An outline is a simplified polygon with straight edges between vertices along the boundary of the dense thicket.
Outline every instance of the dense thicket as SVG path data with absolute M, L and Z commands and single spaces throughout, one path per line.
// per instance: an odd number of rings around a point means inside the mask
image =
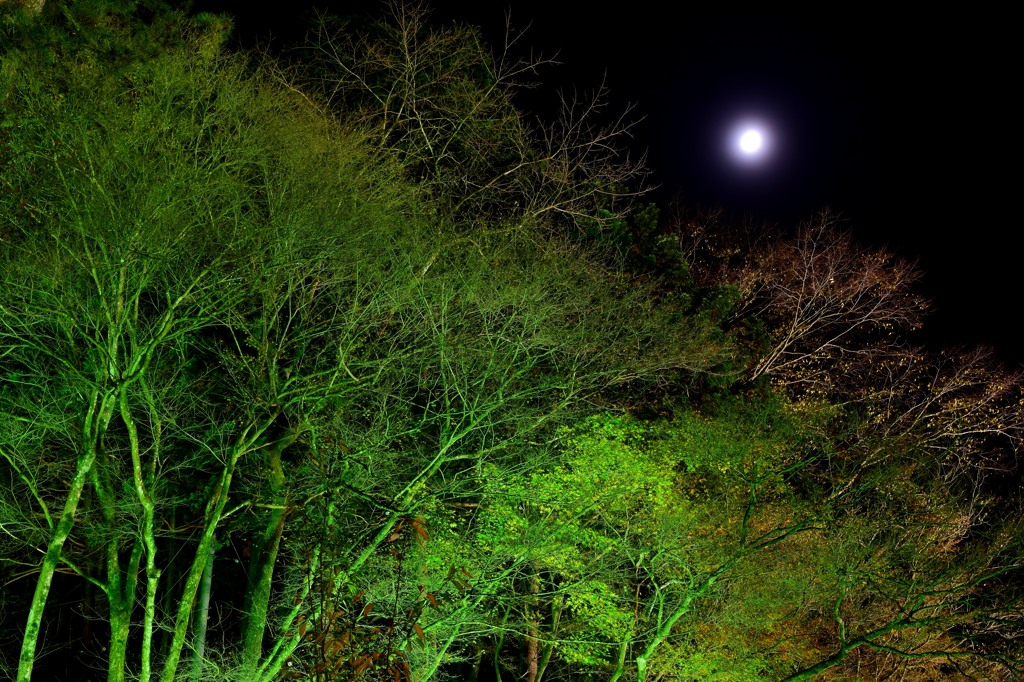
M 5 8 L 0 87 L 0 525 L 0 671 L 13 679 L 314 680 L 543 679 L 1011 679 L 1021 671 L 1021 516 L 1009 488 L 1022 426 L 1020 380 L 978 351 L 929 351 L 909 344 L 925 307 L 913 290 L 915 270 L 884 252 L 860 247 L 827 214 L 783 235 L 720 225 L 714 216 L 683 215 L 658 223 L 656 209 L 632 203 L 644 171 L 620 147 L 623 124 L 604 125 L 598 101 L 569 102 L 558 120 L 534 122 L 516 107 L 514 93 L 537 65 L 490 52 L 471 28 L 432 28 L 421 8 L 393 5 L 386 20 L 359 28 L 323 22 L 300 61 L 284 68 L 265 56 L 227 54 L 225 18 L 177 14 L 162 3 L 82 1 Z

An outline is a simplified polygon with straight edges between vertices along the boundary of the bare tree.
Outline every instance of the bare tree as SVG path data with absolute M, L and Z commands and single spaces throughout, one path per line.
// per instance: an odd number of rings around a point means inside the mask
M 521 91 L 536 87 L 538 69 L 555 61 L 537 56 L 515 58 L 523 33 L 507 28 L 504 46 L 493 56 L 475 29 L 457 26 L 429 27 L 424 5 L 389 2 L 387 20 L 366 31 L 352 31 L 325 18 L 311 40 L 315 67 L 310 76 L 330 104 L 376 131 L 378 144 L 397 153 L 413 177 L 424 183 L 459 219 L 478 226 L 488 222 L 521 225 L 560 221 L 579 226 L 599 224 L 623 217 L 633 198 L 646 191 L 645 158 L 631 158 L 625 146 L 632 129 L 628 110 L 617 116 L 607 116 L 608 91 L 603 84 L 592 95 L 561 96 L 558 116 L 552 121 L 532 122 L 516 105 L 515 98 Z
M 735 316 L 763 322 L 768 337 L 763 350 L 757 353 L 746 375 L 749 380 L 768 375 L 778 384 L 828 393 L 829 374 L 834 372 L 837 363 L 866 362 L 891 353 L 905 342 L 900 333 L 919 327 L 925 301 L 911 291 L 921 275 L 913 266 L 883 249 L 870 249 L 856 244 L 849 233 L 841 230 L 835 215 L 826 211 L 801 227 L 794 238 L 762 241 L 735 266 L 725 265 L 722 269 L 726 282 L 739 288 L 742 299 Z
M 889 439 L 907 438 L 911 434 L 917 434 L 915 440 L 921 445 L 937 452 L 955 451 L 960 459 L 973 459 L 976 465 L 995 465 L 1001 445 L 1016 449 L 1020 444 L 1024 428 L 1021 399 L 1022 373 L 1004 370 L 997 362 L 989 349 L 981 347 L 970 350 L 947 350 L 931 353 L 916 349 L 882 359 L 874 368 L 874 380 L 862 384 L 857 399 L 869 406 L 867 426 Z

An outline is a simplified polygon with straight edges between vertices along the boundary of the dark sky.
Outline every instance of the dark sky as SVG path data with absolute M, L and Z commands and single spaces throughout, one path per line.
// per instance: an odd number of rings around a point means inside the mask
M 1024 361 L 1024 345 L 1016 341 L 1020 217 L 1017 213 L 1021 136 L 1011 100 L 1020 86 L 1014 24 L 1006 14 L 967 10 L 890 13 L 862 8 L 794 11 L 726 3 L 658 4 L 636 0 L 613 12 L 597 11 L 593 3 L 511 0 L 512 24 L 527 27 L 526 44 L 563 62 L 544 73 L 543 82 L 564 89 L 592 90 L 606 77 L 614 107 L 636 104 L 636 149 L 647 151 L 661 199 L 680 193 L 690 202 L 722 205 L 732 213 L 791 225 L 828 206 L 844 215 L 861 241 L 886 246 L 919 263 L 926 273 L 925 292 L 936 304 L 929 325 L 933 339 L 950 344 L 991 344 L 1012 365 Z M 251 3 L 238 0 L 210 0 L 196 5 L 233 12 L 243 41 L 273 33 L 284 43 L 301 37 L 304 11 L 313 5 L 337 14 L 380 11 L 380 3 L 296 0 L 274 13 L 258 14 Z M 730 163 L 722 136 L 729 125 L 746 114 L 767 120 L 773 130 L 773 154 L 754 169 Z M 492 43 L 501 42 L 508 4 L 437 0 L 430 4 L 438 21 L 457 20 L 481 26 Z

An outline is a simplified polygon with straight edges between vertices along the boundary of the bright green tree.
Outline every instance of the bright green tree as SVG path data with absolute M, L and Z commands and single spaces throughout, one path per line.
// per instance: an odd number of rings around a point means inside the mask
M 129 674 L 175 680 L 191 648 L 193 674 L 273 680 L 286 665 L 311 665 L 315 653 L 304 633 L 338 604 L 312 598 L 371 582 L 393 535 L 416 519 L 420 509 L 458 498 L 488 463 L 512 458 L 530 435 L 549 432 L 607 387 L 710 366 L 721 354 L 701 321 L 666 323 L 673 316 L 578 248 L 544 235 L 496 234 L 468 239 L 423 207 L 392 161 L 368 149 L 363 132 L 336 121 L 274 74 L 218 52 L 219 37 L 191 26 L 161 53 L 116 52 L 120 68 L 106 69 L 101 47 L 10 51 L 4 58 L 3 280 L 0 361 L 6 380 L 0 399 L 0 450 L 7 482 L 16 493 L 4 507 L 4 530 L 17 546 L 44 556 L 22 567 L 37 583 L 27 599 L 18 680 L 30 679 L 55 573 L 74 572 L 104 598 L 111 635 L 106 663 L 111 681 Z M 207 613 L 216 599 L 238 614 L 239 640 L 219 653 L 206 645 Z M 244 589 L 233 591 L 214 559 L 223 542 L 251 546 Z M 98 24 L 133 46 L 131 24 L 100 14 Z M 333 570 L 329 585 L 314 582 L 328 556 Z M 52 57 L 63 65 L 55 77 L 45 62 Z M 305 533 L 306 519 L 329 533 Z

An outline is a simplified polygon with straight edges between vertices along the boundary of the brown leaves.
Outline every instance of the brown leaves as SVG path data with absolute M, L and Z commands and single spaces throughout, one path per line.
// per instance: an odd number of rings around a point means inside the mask
M 948 350 L 929 353 L 923 350 L 904 351 L 886 358 L 861 375 L 856 399 L 868 407 L 870 419 L 863 428 L 865 437 L 881 437 L 923 447 L 955 458 L 989 466 L 1007 458 L 1020 447 L 1024 433 L 1023 374 L 1019 372 L 1010 372 L 1001 367 L 989 349 L 978 348 L 970 350 Z
M 423 542 L 427 542 L 429 538 L 425 528 L 424 521 L 422 518 L 417 518 L 410 521 L 413 528 L 420 537 Z
M 747 343 L 750 356 L 747 379 L 768 376 L 791 392 L 829 398 L 845 387 L 835 377 L 837 366 L 872 362 L 905 344 L 904 333 L 920 326 L 926 302 L 912 291 L 921 274 L 915 267 L 885 250 L 860 246 L 839 226 L 839 219 L 826 210 L 789 236 L 774 228 L 752 225 L 736 227 L 723 224 L 720 215 L 680 217 L 680 248 L 686 253 L 695 280 L 705 287 L 731 285 L 739 291 L 740 301 L 732 320 L 737 338 Z
M 911 291 L 921 274 L 910 264 L 881 249 L 870 249 L 854 243 L 849 233 L 840 231 L 836 217 L 825 211 L 813 222 L 803 225 L 794 238 L 766 242 L 759 251 L 749 254 L 744 264 L 731 275 L 743 294 L 745 314 L 753 314 L 766 323 L 771 339 L 770 344 L 750 371 L 750 379 L 767 374 L 783 384 L 807 383 L 807 372 L 823 361 L 836 360 L 848 355 L 875 356 L 879 350 L 897 347 L 903 341 L 898 334 L 918 327 L 925 303 Z

